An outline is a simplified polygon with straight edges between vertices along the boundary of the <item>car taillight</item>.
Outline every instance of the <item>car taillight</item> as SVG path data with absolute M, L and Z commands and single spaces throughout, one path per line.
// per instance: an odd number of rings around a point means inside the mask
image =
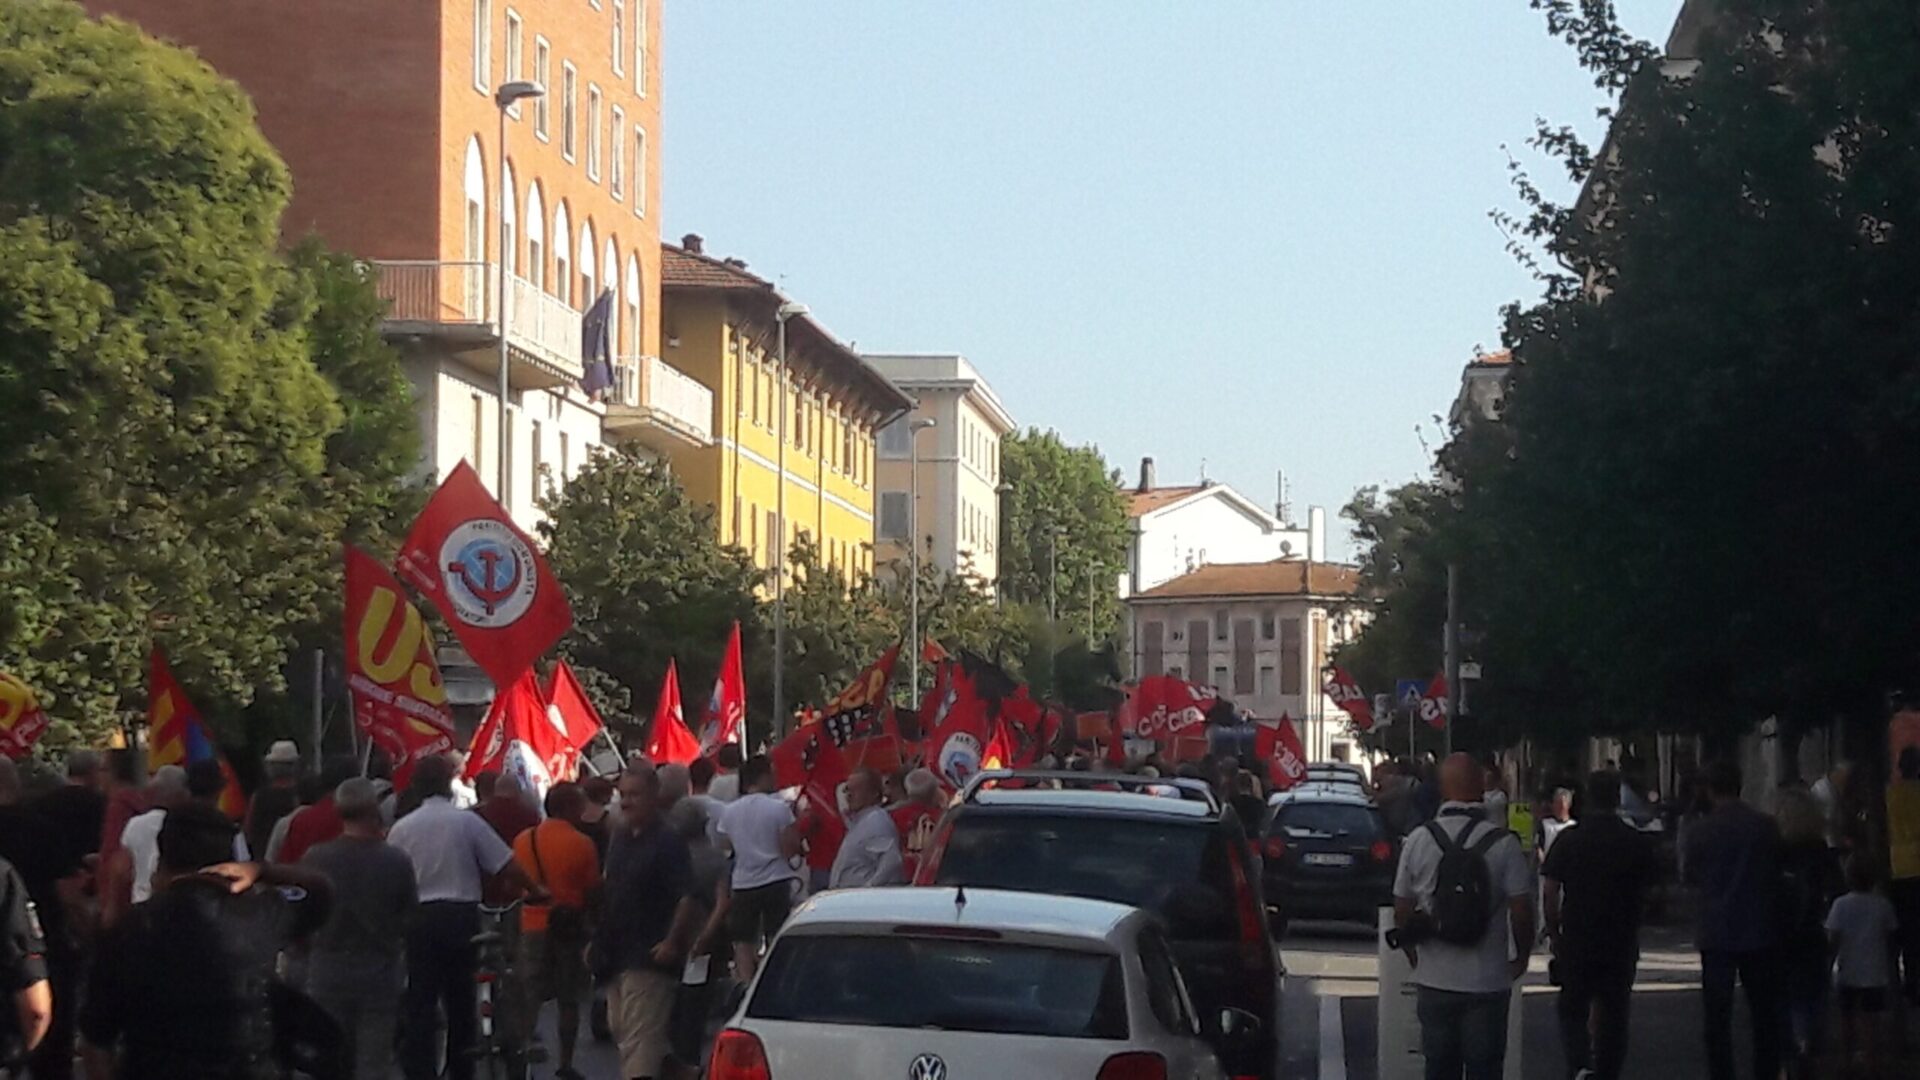
M 1167 1069 L 1165 1060 L 1159 1053 L 1145 1052 L 1128 1052 L 1110 1056 L 1102 1066 L 1096 1080 L 1167 1080 Z
M 735 1028 L 729 1028 L 722 1031 L 716 1039 L 707 1072 L 707 1080 L 770 1080 L 771 1074 L 762 1042 L 753 1033 Z
M 1370 856 L 1377 862 L 1386 862 L 1391 858 L 1392 850 L 1390 843 L 1384 840 L 1380 840 L 1373 843 L 1369 849 Z
M 1278 835 L 1268 836 L 1264 843 L 1264 854 L 1267 859 L 1277 861 L 1283 857 L 1287 849 L 1285 837 Z
M 1247 860 L 1241 849 L 1236 844 L 1232 849 L 1230 857 L 1235 906 L 1238 918 L 1241 941 L 1245 945 L 1266 945 L 1268 937 L 1256 891 L 1248 872 Z

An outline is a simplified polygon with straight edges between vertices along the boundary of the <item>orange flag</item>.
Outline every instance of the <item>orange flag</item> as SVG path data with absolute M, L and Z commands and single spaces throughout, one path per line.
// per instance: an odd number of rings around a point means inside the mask
M 172 674 L 163 651 L 155 646 L 150 657 L 148 763 L 149 769 L 170 765 L 184 766 L 209 759 L 217 762 L 227 782 L 217 803 L 221 811 L 237 821 L 245 811 L 246 799 L 235 774 L 209 735 L 200 716 Z
M 661 689 L 645 746 L 645 756 L 656 764 L 686 764 L 700 756 L 700 744 L 685 724 L 675 661 L 671 659 Z

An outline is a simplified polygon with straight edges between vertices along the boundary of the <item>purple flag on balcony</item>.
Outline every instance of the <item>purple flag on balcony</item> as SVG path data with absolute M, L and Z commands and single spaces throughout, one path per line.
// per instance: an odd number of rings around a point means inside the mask
M 614 385 L 611 328 L 614 298 L 611 288 L 603 291 L 584 315 L 582 326 L 582 351 L 583 373 L 580 388 L 591 397 L 597 397 Z

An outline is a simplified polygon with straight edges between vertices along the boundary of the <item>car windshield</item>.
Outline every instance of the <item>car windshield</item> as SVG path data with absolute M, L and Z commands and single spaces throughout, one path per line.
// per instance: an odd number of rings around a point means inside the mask
M 1124 1039 L 1129 1035 L 1124 988 L 1118 957 L 1109 954 L 1004 942 L 906 936 L 801 935 L 780 939 L 746 1009 L 749 1017 L 769 1020 L 1077 1038 Z
M 1377 838 L 1380 831 L 1376 812 L 1366 807 L 1337 803 L 1291 803 L 1280 808 L 1276 814 L 1271 831 L 1283 830 L 1290 838 L 1350 838 L 1369 842 Z
M 1106 900 L 1168 914 L 1175 938 L 1233 936 L 1230 904 L 1233 886 L 1225 841 L 1218 829 L 1190 823 L 1173 824 L 1121 817 L 1016 814 L 958 816 L 939 865 L 937 882 Z

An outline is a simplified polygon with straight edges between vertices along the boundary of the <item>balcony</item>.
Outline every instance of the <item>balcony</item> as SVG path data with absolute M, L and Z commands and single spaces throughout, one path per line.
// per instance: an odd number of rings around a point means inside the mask
M 383 329 L 388 338 L 436 344 L 481 373 L 494 376 L 498 370 L 497 266 L 489 263 L 387 260 L 370 262 L 377 274 L 376 292 L 389 306 Z M 583 373 L 581 357 L 582 313 L 517 275 L 507 275 L 507 340 L 510 360 L 509 379 L 515 389 L 546 388 L 578 382 Z
M 712 445 L 713 390 L 655 356 L 627 356 L 615 360 L 615 383 L 608 400 L 604 427 L 609 438 L 634 440 L 660 453 Z

